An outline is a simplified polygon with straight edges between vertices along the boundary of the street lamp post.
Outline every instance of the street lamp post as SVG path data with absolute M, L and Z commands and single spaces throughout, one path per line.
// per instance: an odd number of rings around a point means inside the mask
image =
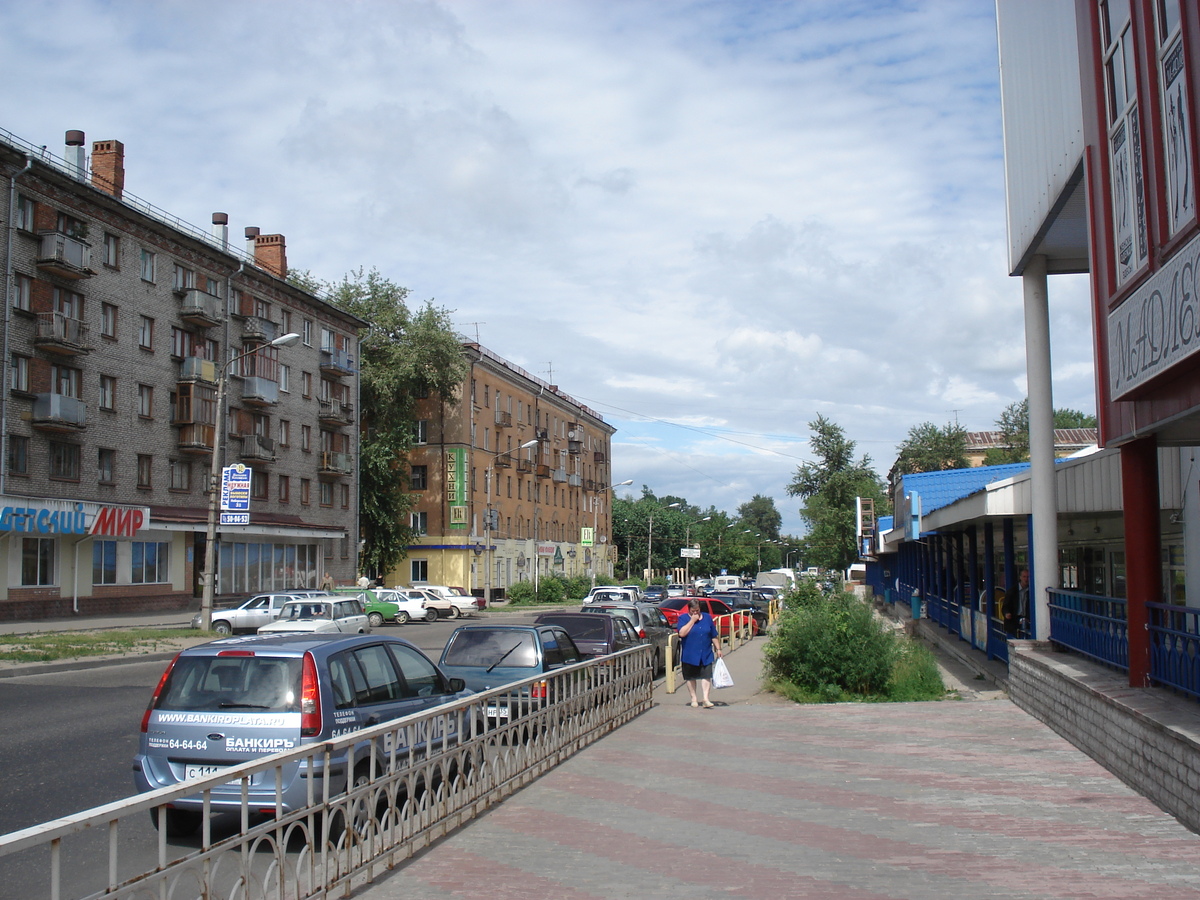
M 593 526 L 593 542 L 592 559 L 591 586 L 594 588 L 596 584 L 596 554 L 595 545 L 597 538 L 596 533 L 598 529 L 598 497 L 593 500 L 594 521 Z M 633 480 L 627 480 L 622 482 L 608 485 L 597 492 L 599 494 L 609 491 L 616 487 L 632 485 Z
M 222 464 L 225 436 L 224 407 L 230 368 L 233 364 L 256 354 L 264 347 L 282 347 L 294 345 L 300 338 L 299 333 L 287 333 L 263 345 L 257 345 L 250 350 L 233 356 L 220 367 L 217 380 L 216 417 L 209 484 L 210 497 L 205 544 L 205 571 L 202 579 L 201 628 L 207 631 L 211 625 L 218 555 L 218 549 L 215 545 L 220 501 Z
M 646 579 L 648 584 L 651 577 L 652 551 L 653 516 L 654 516 L 653 510 L 649 515 L 648 540 L 646 574 Z M 666 505 L 666 509 L 674 508 L 676 509 L 680 508 L 680 503 L 677 502 Z
M 484 521 L 484 545 L 486 552 L 485 564 L 486 568 L 485 585 L 485 605 L 490 608 L 492 597 L 492 547 L 490 535 L 492 519 L 491 488 L 493 471 L 496 460 L 509 454 L 538 445 L 538 440 L 534 439 L 524 443 L 517 447 L 493 455 L 485 471 L 486 505 Z

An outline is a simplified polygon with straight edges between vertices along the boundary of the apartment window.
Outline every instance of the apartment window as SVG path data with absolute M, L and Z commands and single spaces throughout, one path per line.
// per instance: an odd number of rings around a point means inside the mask
M 7 445 L 7 470 L 9 474 L 18 475 L 28 474 L 28 459 L 29 437 L 9 434 Z
M 152 489 L 152 455 L 142 454 L 137 454 L 137 487 L 141 489 Z
M 25 356 L 13 354 L 11 361 L 11 387 L 12 391 L 29 392 L 29 358 Z
M 139 346 L 144 349 L 153 349 L 154 319 L 143 315 L 140 319 L 138 338 Z
M 83 296 L 76 292 L 56 287 L 53 295 L 54 310 L 66 318 L 77 320 L 82 319 Z
M 52 479 L 78 481 L 80 473 L 80 445 L 58 442 L 49 442 L 49 474 Z
M 427 472 L 427 466 L 423 465 L 414 465 L 410 467 L 410 490 L 422 490 L 426 489 L 428 485 Z
M 415 422 L 414 433 L 414 442 L 417 444 L 426 444 L 428 440 L 428 420 L 421 419 Z
M 271 306 L 269 302 L 262 298 L 254 298 L 254 315 L 261 319 L 270 321 L 271 317 Z
M 278 440 L 281 447 L 290 447 L 290 420 L 279 420 Z
M 349 509 L 350 503 L 350 485 L 346 483 L 341 483 L 339 487 L 340 493 L 340 504 L 342 509 Z
M 281 333 L 285 335 L 291 333 L 291 322 L 292 316 L 290 311 L 283 308 L 280 312 L 280 319 Z
M 311 426 L 307 425 L 301 425 L 301 450 L 304 452 L 310 452 L 312 448 L 311 436 L 312 432 Z
M 13 298 L 13 308 L 27 312 L 31 310 L 32 288 L 32 280 L 29 276 L 18 274 L 15 277 L 15 288 Z
M 171 333 L 171 355 L 179 358 L 196 355 L 193 352 L 193 346 L 194 336 L 189 332 L 176 326 L 172 326 Z
M 115 340 L 117 336 L 117 307 L 109 303 L 101 303 L 101 333 L 103 337 L 109 338 Z
M 194 287 L 195 275 L 193 271 L 177 263 L 173 267 L 173 289 L 177 291 L 182 291 Z
M 131 582 L 137 584 L 165 583 L 169 581 L 169 542 L 140 542 L 136 541 L 131 543 L 132 551 L 132 571 Z
M 111 484 L 115 483 L 115 450 L 107 448 L 98 448 L 97 471 L 98 481 L 103 484 Z
M 22 562 L 21 585 L 26 586 L 46 586 L 54 584 L 55 552 L 55 538 L 22 538 Z
M 325 507 L 332 507 L 334 502 L 333 491 L 333 483 L 323 480 L 320 484 L 320 506 Z
M 411 515 L 411 529 L 414 535 L 424 535 L 428 533 L 428 516 L 427 512 L 413 512 Z
M 251 500 L 264 501 L 268 499 L 269 491 L 269 477 L 267 473 L 256 470 L 252 472 L 251 483 Z
M 278 378 L 279 390 L 283 393 L 290 393 L 290 366 L 281 363 L 279 366 Z
M 116 567 L 117 541 L 96 540 L 93 544 L 93 569 L 92 584 L 115 584 L 117 576 Z
M 63 212 L 59 212 L 57 216 L 57 223 L 56 230 L 61 233 L 73 238 L 81 240 L 85 239 L 88 231 L 86 223 L 79 219 L 73 216 Z
M 105 375 L 99 377 L 99 407 L 104 410 L 115 411 L 116 377 Z
M 485 384 L 484 389 L 484 401 L 483 405 L 485 408 L 490 407 L 490 386 Z
M 220 296 L 220 284 L 218 280 L 208 276 L 204 276 L 204 288 L 205 292 L 213 296 Z
M 304 346 L 312 346 L 313 325 L 313 321 L 307 319 L 303 321 L 302 338 Z
M 60 395 L 77 399 L 81 399 L 81 380 L 82 374 L 81 370 L 67 366 L 54 365 L 52 369 L 52 388 L 54 393 Z
M 277 480 L 278 482 L 278 499 L 280 503 L 290 503 L 290 476 L 280 475 Z
M 300 503 L 303 505 L 309 505 L 311 501 L 311 479 L 303 478 L 300 481 Z
M 172 459 L 169 462 L 170 486 L 170 490 L 175 491 L 190 491 L 191 487 L 191 465 L 188 461 Z
M 103 261 L 105 266 L 116 269 L 119 269 L 119 257 L 120 245 L 118 236 L 110 233 L 105 233 L 103 247 L 104 257 Z
M 138 384 L 138 415 L 142 418 L 152 418 L 153 414 L 153 397 L 154 389 L 151 385 Z
M 428 561 L 423 559 L 414 559 L 410 561 L 410 582 L 428 582 Z
M 308 372 L 302 372 L 302 396 L 306 399 L 312 398 L 312 389 L 313 385 L 312 380 L 312 374 Z
M 142 280 L 152 283 L 155 281 L 155 270 L 156 254 L 149 250 L 142 248 L 140 251 L 140 276 Z
M 15 224 L 18 229 L 29 232 L 33 232 L 35 228 L 35 223 L 36 203 L 30 198 L 23 195 L 18 195 L 16 211 Z

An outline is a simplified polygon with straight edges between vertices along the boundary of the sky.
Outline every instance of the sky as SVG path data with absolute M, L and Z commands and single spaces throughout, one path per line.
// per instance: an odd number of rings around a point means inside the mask
M 924 422 L 990 431 L 1004 407 L 1026 395 L 1021 280 L 1008 276 L 995 14 L 992 0 L 394 0 L 387 2 L 42 0 L 0 7 L 0 77 L 12 87 L 0 100 L 0 128 L 61 155 L 65 130 L 125 143 L 126 190 L 207 231 L 213 211 L 228 212 L 234 237 L 247 225 L 286 235 L 288 265 L 329 281 L 366 266 L 447 310 L 458 331 L 599 412 L 613 428 L 612 481 L 633 481 L 619 496 L 670 495 L 730 513 L 757 494 L 774 498 L 784 533 L 801 534 L 800 501 L 785 492 L 799 465 L 811 461 L 809 424 L 821 414 L 839 426 L 884 477 L 909 429 Z M 1095 412 L 1087 280 L 1058 275 L 1049 281 L 1055 406 Z

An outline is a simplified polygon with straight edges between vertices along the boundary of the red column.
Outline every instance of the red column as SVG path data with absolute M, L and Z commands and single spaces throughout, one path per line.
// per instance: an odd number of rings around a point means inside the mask
M 1129 682 L 1131 687 L 1144 687 L 1149 685 L 1150 653 L 1147 602 L 1162 602 L 1161 543 L 1157 443 L 1154 435 L 1122 445 L 1120 451 L 1125 541 L 1128 614 Z

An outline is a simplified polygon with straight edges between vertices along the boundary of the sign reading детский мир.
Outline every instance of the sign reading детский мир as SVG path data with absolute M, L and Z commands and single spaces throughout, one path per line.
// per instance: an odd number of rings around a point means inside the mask
M 149 508 L 107 505 L 90 502 L 47 499 L 19 498 L 20 505 L 5 505 L 0 508 L 0 533 L 20 533 L 54 535 L 92 535 L 122 537 L 131 537 L 144 527 L 149 519 Z

